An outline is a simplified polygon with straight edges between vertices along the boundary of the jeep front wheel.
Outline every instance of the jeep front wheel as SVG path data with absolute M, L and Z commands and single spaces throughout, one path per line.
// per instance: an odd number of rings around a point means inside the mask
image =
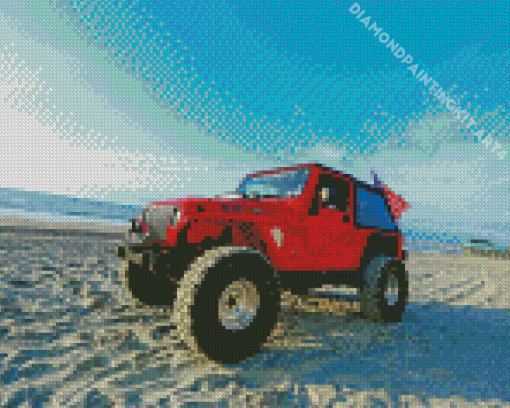
M 404 312 L 408 293 L 408 280 L 404 264 L 395 258 L 382 255 L 373 258 L 364 270 L 364 283 L 361 289 L 360 294 L 361 311 L 365 317 L 372 321 L 379 322 L 399 322 Z
M 121 260 L 120 270 L 123 276 L 127 288 L 133 297 L 143 304 L 151 306 L 172 306 L 174 295 L 177 289 L 177 283 L 171 281 L 165 277 L 155 269 L 152 270 L 146 261 L 139 264 L 130 260 Z
M 174 311 L 180 337 L 193 352 L 200 354 L 213 361 L 224 364 L 234 364 L 254 355 L 260 350 L 261 345 L 265 343 L 275 325 L 280 308 L 280 292 L 275 284 L 272 267 L 258 252 L 242 247 L 225 247 L 207 251 L 197 260 L 185 274 L 179 285 Z

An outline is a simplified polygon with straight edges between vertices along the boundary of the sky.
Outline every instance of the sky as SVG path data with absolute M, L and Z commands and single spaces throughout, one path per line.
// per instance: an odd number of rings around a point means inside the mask
M 0 4 L 0 188 L 12 188 L 137 205 L 151 201 L 192 195 L 209 197 L 234 189 L 246 173 L 302 162 L 319 162 L 371 182 L 370 170 L 413 206 L 402 218 L 403 225 L 435 230 L 464 229 L 475 232 L 483 228 L 496 232 L 503 242 L 510 237 L 510 155 L 500 155 L 510 149 L 509 84 L 510 66 L 508 6 L 504 1 L 470 5 L 462 2 L 428 3 L 360 1 L 364 16 L 357 20 L 352 1 L 254 1 L 100 1 L 14 0 Z M 404 49 L 477 124 L 468 129 L 412 74 L 407 63 L 396 57 L 360 20 L 368 16 Z M 493 139 L 491 144 L 474 135 L 482 130 Z

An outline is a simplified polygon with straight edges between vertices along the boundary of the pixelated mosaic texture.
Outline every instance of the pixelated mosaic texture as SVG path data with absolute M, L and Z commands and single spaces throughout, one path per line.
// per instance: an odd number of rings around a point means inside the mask
M 291 2 L 239 3 L 128 1 L 27 1 L 0 4 L 1 178 L 3 217 L 0 228 L 0 405 L 5 406 L 434 406 L 504 406 L 509 403 L 508 386 L 508 261 L 501 253 L 508 235 L 508 165 L 462 126 L 402 68 L 347 11 L 349 4 L 318 2 L 316 8 Z M 410 279 L 409 301 L 402 322 L 382 325 L 360 319 L 357 291 L 342 287 L 310 292 L 310 296 L 283 293 L 282 310 L 273 335 L 258 354 L 237 366 L 207 365 L 183 346 L 168 309 L 146 306 L 132 297 L 115 250 L 124 242 L 126 221 L 138 207 L 160 199 L 202 195 L 211 197 L 236 185 L 246 173 L 297 162 L 322 162 L 355 175 L 376 168 L 382 179 L 414 204 L 400 225 L 411 243 L 435 252 L 410 251 L 406 266 Z M 501 10 L 457 8 L 455 20 L 465 21 L 470 38 L 429 31 L 403 29 L 401 16 L 368 3 L 364 5 L 413 51 L 465 106 L 483 129 L 504 144 L 508 136 L 507 85 L 508 52 L 504 49 L 503 18 L 492 18 Z M 429 23 L 444 14 L 436 2 L 426 12 L 407 4 L 404 16 Z M 75 225 L 72 217 L 100 218 L 119 221 L 117 226 Z M 485 34 L 472 16 L 482 14 L 493 22 L 484 48 L 475 42 Z M 22 191 L 67 195 L 70 201 L 57 210 L 54 199 Z M 373 222 L 374 197 L 365 196 L 358 205 Z M 28 214 L 41 214 L 38 222 L 18 220 Z M 55 213 L 71 217 L 55 224 Z M 452 56 L 436 65 L 438 54 Z M 275 242 L 286 243 L 281 235 L 273 234 Z M 137 204 L 126 208 L 109 202 Z

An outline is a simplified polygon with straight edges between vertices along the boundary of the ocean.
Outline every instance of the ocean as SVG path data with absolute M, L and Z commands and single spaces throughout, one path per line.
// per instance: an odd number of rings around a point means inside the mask
M 144 205 L 109 202 L 37 192 L 31 192 L 14 189 L 0 188 L 0 217 L 7 218 L 11 217 L 38 220 L 68 222 L 98 222 L 110 225 L 126 225 L 143 210 Z M 405 248 L 409 250 L 441 252 L 449 253 L 462 251 L 462 247 L 473 239 L 486 239 L 493 243 L 505 246 L 510 246 L 510 222 L 488 223 L 464 222 L 460 227 L 454 223 L 442 224 L 442 229 L 424 228 L 416 222 L 411 222 L 402 221 L 399 226 L 405 238 Z

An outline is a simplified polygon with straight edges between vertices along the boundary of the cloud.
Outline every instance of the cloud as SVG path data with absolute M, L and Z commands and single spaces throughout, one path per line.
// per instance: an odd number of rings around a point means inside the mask
M 208 158 L 185 147 L 177 148 L 166 147 L 158 142 L 158 135 L 147 121 L 143 123 L 110 105 L 111 101 L 87 88 L 76 76 L 76 70 L 70 72 L 66 67 L 72 60 L 67 53 L 59 54 L 49 46 L 43 47 L 45 56 L 52 55 L 52 65 L 47 60 L 36 66 L 29 50 L 40 49 L 34 42 L 18 36 L 15 42 L 0 48 L 0 116 L 2 120 L 2 147 L 0 151 L 0 186 L 69 195 L 76 197 L 93 198 L 129 203 L 145 203 L 150 200 L 182 196 L 186 194 L 216 194 L 234 186 L 246 171 L 247 165 L 235 160 L 222 160 L 212 154 Z M 200 137 L 199 133 L 182 125 L 179 129 L 189 137 Z M 55 77 L 51 67 L 57 64 L 61 70 L 59 78 Z

